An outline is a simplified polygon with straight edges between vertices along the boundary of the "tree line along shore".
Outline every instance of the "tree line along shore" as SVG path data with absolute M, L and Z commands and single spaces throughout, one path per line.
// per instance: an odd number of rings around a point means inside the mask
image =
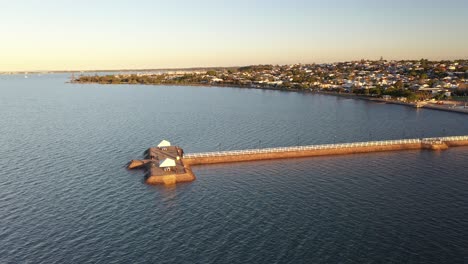
M 423 59 L 416 61 L 387 61 L 382 59 L 377 61 L 371 61 L 365 60 L 348 62 L 321 64 L 268 65 L 255 65 L 242 67 L 218 68 L 206 70 L 189 70 L 133 73 L 135 74 L 124 73 L 111 75 L 82 75 L 71 80 L 75 83 L 126 84 L 161 85 L 187 85 L 224 86 L 286 90 L 302 90 L 352 94 L 363 96 L 391 99 L 407 102 L 450 99 L 466 100 L 468 93 L 468 60 L 442 61 L 430 61 Z

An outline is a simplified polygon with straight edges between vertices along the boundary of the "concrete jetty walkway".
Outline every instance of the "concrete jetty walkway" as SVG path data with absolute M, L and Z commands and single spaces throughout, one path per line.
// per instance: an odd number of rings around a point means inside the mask
M 468 136 L 456 136 L 452 137 L 446 137 L 430 138 L 375 141 L 348 143 L 331 144 L 273 148 L 241 150 L 216 152 L 194 153 L 184 155 L 183 160 L 185 165 L 197 165 L 221 163 L 264 160 L 292 158 L 347 154 L 405 150 L 425 149 L 434 150 L 443 150 L 450 147 L 461 146 L 468 146 Z

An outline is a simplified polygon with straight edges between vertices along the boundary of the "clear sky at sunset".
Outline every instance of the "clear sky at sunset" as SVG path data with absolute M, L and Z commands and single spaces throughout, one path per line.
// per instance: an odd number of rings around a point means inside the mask
M 108 0 L 18 0 L 12 1 L 0 0 L 0 71 L 35 70 L 71 70 L 153 68 L 206 66 L 226 66 L 270 63 L 275 64 L 327 62 L 361 59 L 378 59 L 382 56 L 387 59 L 443 59 L 468 58 L 468 1 L 464 0 L 414 0 L 373 1 L 369 0 L 290 0 L 286 1 L 270 0 L 202 1 Z

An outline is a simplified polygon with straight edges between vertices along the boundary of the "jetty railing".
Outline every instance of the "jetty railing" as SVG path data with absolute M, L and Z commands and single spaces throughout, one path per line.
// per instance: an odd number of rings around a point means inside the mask
M 243 150 L 221 151 L 213 152 L 191 153 L 185 154 L 183 158 L 219 157 L 241 155 L 270 153 L 285 152 L 289 152 L 311 150 L 339 149 L 348 148 L 366 147 L 408 144 L 416 144 L 449 141 L 468 141 L 468 136 L 452 136 L 450 137 L 441 137 L 427 138 L 409 139 L 374 141 L 347 143 L 326 144 L 301 146 L 281 147 Z

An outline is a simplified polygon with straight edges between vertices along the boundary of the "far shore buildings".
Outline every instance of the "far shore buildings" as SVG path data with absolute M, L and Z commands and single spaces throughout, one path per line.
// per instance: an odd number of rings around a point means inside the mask
M 151 84 L 156 82 L 145 82 L 149 79 L 155 79 L 157 84 L 195 84 L 237 86 L 245 87 L 318 90 L 371 95 L 382 95 L 389 89 L 408 90 L 412 92 L 432 96 L 444 95 L 449 96 L 459 91 L 468 89 L 468 60 L 446 61 L 429 61 L 425 60 L 409 61 L 387 61 L 383 60 L 373 61 L 366 60 L 334 63 L 281 65 L 260 65 L 231 68 L 212 69 L 208 71 L 197 70 L 193 71 L 168 71 L 141 73 L 136 76 L 146 77 L 144 84 Z M 129 78 L 129 74 L 115 75 L 118 80 Z
M 222 70 L 217 72 L 216 76 L 201 75 L 207 79 L 206 83 L 240 85 L 258 87 L 309 89 L 332 90 L 340 90 L 351 93 L 359 90 L 366 91 L 377 89 L 385 90 L 391 88 L 397 88 L 435 95 L 442 93 L 448 97 L 458 89 L 468 89 L 468 61 L 455 61 L 431 62 L 423 60 L 419 61 L 371 61 L 364 60 L 360 61 L 323 64 L 300 64 L 281 66 L 265 65 L 242 67 L 237 71 Z

